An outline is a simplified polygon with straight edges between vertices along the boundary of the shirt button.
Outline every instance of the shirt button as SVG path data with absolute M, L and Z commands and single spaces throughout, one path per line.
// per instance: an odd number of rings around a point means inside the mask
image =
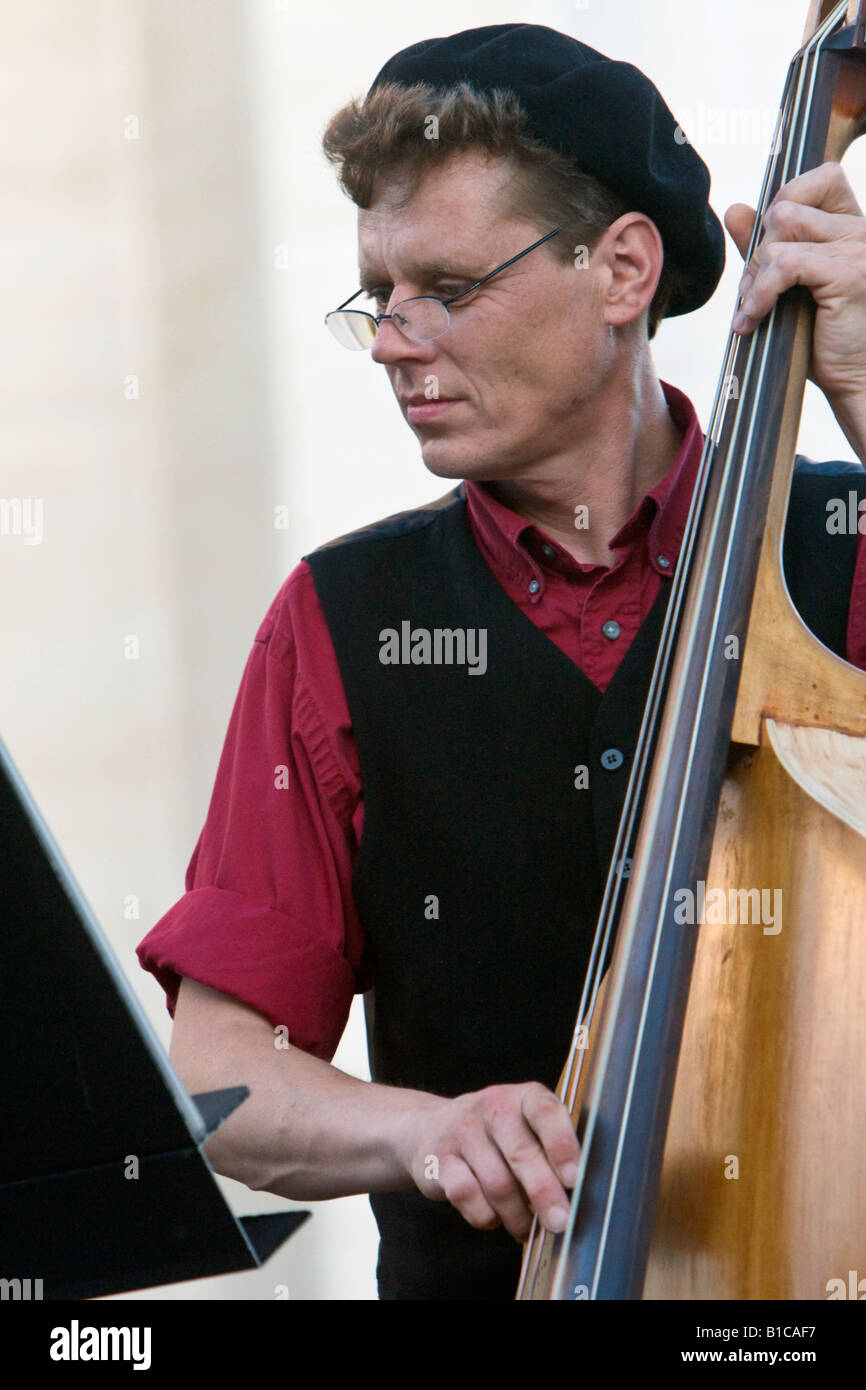
M 542 548 L 543 552 L 546 556 L 552 556 L 554 552 L 552 547 L 548 544 L 544 544 Z
M 669 559 L 664 555 L 659 555 L 657 558 L 657 562 L 660 567 L 664 569 L 669 568 L 671 563 Z
M 623 764 L 624 757 L 621 751 L 615 748 L 609 748 L 602 753 L 600 760 L 603 767 L 607 770 L 616 770 Z
M 533 579 L 528 585 L 529 593 L 534 594 L 539 590 L 540 586 L 538 579 Z
M 602 625 L 601 631 L 608 639 L 613 640 L 619 637 L 621 630 L 620 626 L 615 620 L 609 620 Z

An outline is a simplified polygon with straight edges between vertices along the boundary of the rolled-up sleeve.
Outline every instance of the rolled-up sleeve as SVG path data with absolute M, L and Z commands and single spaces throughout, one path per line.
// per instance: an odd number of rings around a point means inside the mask
M 283 585 L 256 634 L 234 703 L 205 822 L 186 872 L 186 891 L 136 947 L 141 966 L 153 974 L 165 992 L 167 1008 L 173 1017 L 181 977 L 188 976 L 255 1008 L 274 1025 L 285 1025 L 292 1044 L 330 1061 L 343 1033 L 353 995 L 371 984 L 363 931 L 351 895 L 351 880 L 361 827 L 359 769 L 337 664 L 307 566 L 302 562 Z

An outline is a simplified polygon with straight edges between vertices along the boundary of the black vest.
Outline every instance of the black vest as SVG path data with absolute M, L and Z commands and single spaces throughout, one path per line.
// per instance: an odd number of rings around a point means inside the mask
M 389 517 L 328 543 L 306 556 L 339 664 L 358 750 L 365 810 L 352 890 L 375 972 L 374 1005 L 367 1012 L 372 1080 L 453 1097 L 492 1084 L 537 1080 L 554 1089 L 567 1053 L 670 586 L 666 584 L 604 694 L 505 594 L 474 543 L 462 484 L 432 504 Z M 432 1202 L 414 1188 L 370 1197 L 381 1236 L 377 1276 L 382 1299 L 514 1299 L 523 1248 L 503 1229 L 478 1232 L 447 1202 Z M 826 499 L 866 492 L 866 476 L 857 465 L 825 464 L 797 468 L 786 535 L 785 568 L 794 601 L 823 643 L 842 656 L 857 534 L 828 535 Z M 486 669 L 481 673 L 480 649 L 433 647 L 437 631 L 486 632 Z M 385 664 L 386 629 L 427 661 Z M 421 629 L 431 635 L 429 652 L 416 644 Z

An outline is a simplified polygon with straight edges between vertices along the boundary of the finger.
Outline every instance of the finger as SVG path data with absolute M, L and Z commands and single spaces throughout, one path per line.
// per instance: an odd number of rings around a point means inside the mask
M 846 216 L 847 230 L 851 230 L 848 218 L 856 221 L 864 216 L 843 169 L 837 162 L 829 161 L 813 170 L 808 171 L 785 184 L 776 193 L 765 211 L 762 221 L 762 226 L 772 225 L 774 211 L 783 203 L 799 205 L 806 214 L 818 213 L 825 217 L 837 218 L 841 215 Z M 745 260 L 755 218 L 755 210 L 740 202 L 731 206 L 725 214 L 725 225 Z M 831 239 L 817 231 L 808 238 L 814 240 Z M 793 213 L 789 210 L 785 215 L 792 219 Z
M 855 254 L 853 247 L 866 248 L 866 218 L 829 213 L 788 200 L 781 200 L 767 209 L 762 220 L 762 237 L 752 256 L 746 264 L 740 284 L 740 293 L 744 295 L 757 278 L 762 266 L 768 264 L 773 255 L 779 253 L 772 248 L 790 244 L 810 244 L 814 247 L 824 245 L 829 252 L 836 243 L 844 243 L 843 254 Z
M 771 203 L 771 207 L 778 200 L 786 199 L 823 209 L 829 213 L 846 213 L 859 216 L 863 214 L 842 166 L 836 160 L 827 162 L 794 178 L 780 188 Z
M 863 216 L 830 212 L 778 196 L 767 209 L 761 221 L 762 234 L 754 253 L 745 265 L 739 291 L 744 294 L 772 253 L 772 248 L 781 244 L 796 243 L 831 246 L 835 243 L 845 243 L 845 255 L 849 254 L 847 247 L 866 247 L 866 220 Z M 747 248 L 740 248 L 745 260 Z
M 747 255 L 756 216 L 756 210 L 747 205 L 740 203 L 733 205 L 727 209 L 724 218 L 726 228 L 734 241 L 741 256 L 745 259 Z
M 551 1091 L 540 1085 L 527 1086 L 522 1095 L 521 1110 L 526 1122 L 538 1139 L 547 1157 L 563 1186 L 570 1189 L 576 1181 L 580 1150 L 572 1118 L 564 1104 Z
M 487 1230 L 496 1228 L 500 1223 L 500 1219 L 485 1197 L 476 1175 L 463 1159 L 453 1154 L 446 1154 L 441 1160 L 439 1181 L 447 1199 L 474 1228 Z
M 530 1203 L 549 1230 L 562 1231 L 568 1219 L 570 1200 L 566 1191 L 575 1181 L 580 1150 L 570 1115 L 560 1100 L 543 1085 L 526 1086 L 521 1091 L 519 1112 L 508 1106 L 493 1107 L 487 1114 L 488 1130 L 523 1188 Z
M 466 1141 L 463 1157 L 479 1182 L 486 1201 L 512 1236 L 519 1241 L 525 1241 L 531 1231 L 533 1212 L 525 1193 L 495 1140 L 484 1131 L 479 1131 L 477 1137 Z
M 789 242 L 797 239 L 796 234 L 797 227 L 803 228 L 803 223 L 796 218 L 798 210 L 805 216 L 808 210 L 797 204 L 790 202 L 784 202 L 767 209 L 762 217 L 757 241 L 751 256 L 748 255 L 748 245 L 742 251 L 745 263 L 738 292 L 743 296 L 757 277 L 766 258 L 769 246 L 783 242 Z M 831 215 L 822 213 L 818 216 L 828 217 L 833 220 Z M 807 239 L 804 235 L 801 240 Z
M 508 1169 L 516 1178 L 525 1194 L 530 1209 L 538 1214 L 539 1219 L 548 1230 L 555 1233 L 562 1232 L 567 1225 L 570 1208 L 569 1198 L 551 1165 L 539 1140 L 522 1115 L 512 1111 L 493 1111 L 488 1118 L 488 1132 L 502 1155 Z
M 823 300 L 837 294 L 840 299 L 853 297 L 859 289 L 866 264 L 866 244 L 854 253 L 823 244 L 787 243 L 768 253 L 760 271 L 751 285 L 734 320 L 735 331 L 749 333 L 771 309 L 781 294 L 792 286 L 798 284 L 817 292 Z
M 779 241 L 826 243 L 850 239 L 863 241 L 866 237 L 866 220 L 861 216 L 830 212 L 802 204 L 790 199 L 777 199 L 768 207 L 762 219 L 763 236 L 760 247 L 762 251 L 768 246 Z

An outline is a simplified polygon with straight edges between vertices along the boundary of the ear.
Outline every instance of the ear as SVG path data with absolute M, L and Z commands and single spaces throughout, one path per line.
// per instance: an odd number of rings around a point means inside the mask
M 610 280 L 607 295 L 606 316 L 618 327 L 625 327 L 647 312 L 656 292 L 664 263 L 664 249 L 661 235 L 655 223 L 646 215 L 634 212 L 624 214 L 607 228 L 603 238 L 607 248 L 605 259 L 609 267 Z

